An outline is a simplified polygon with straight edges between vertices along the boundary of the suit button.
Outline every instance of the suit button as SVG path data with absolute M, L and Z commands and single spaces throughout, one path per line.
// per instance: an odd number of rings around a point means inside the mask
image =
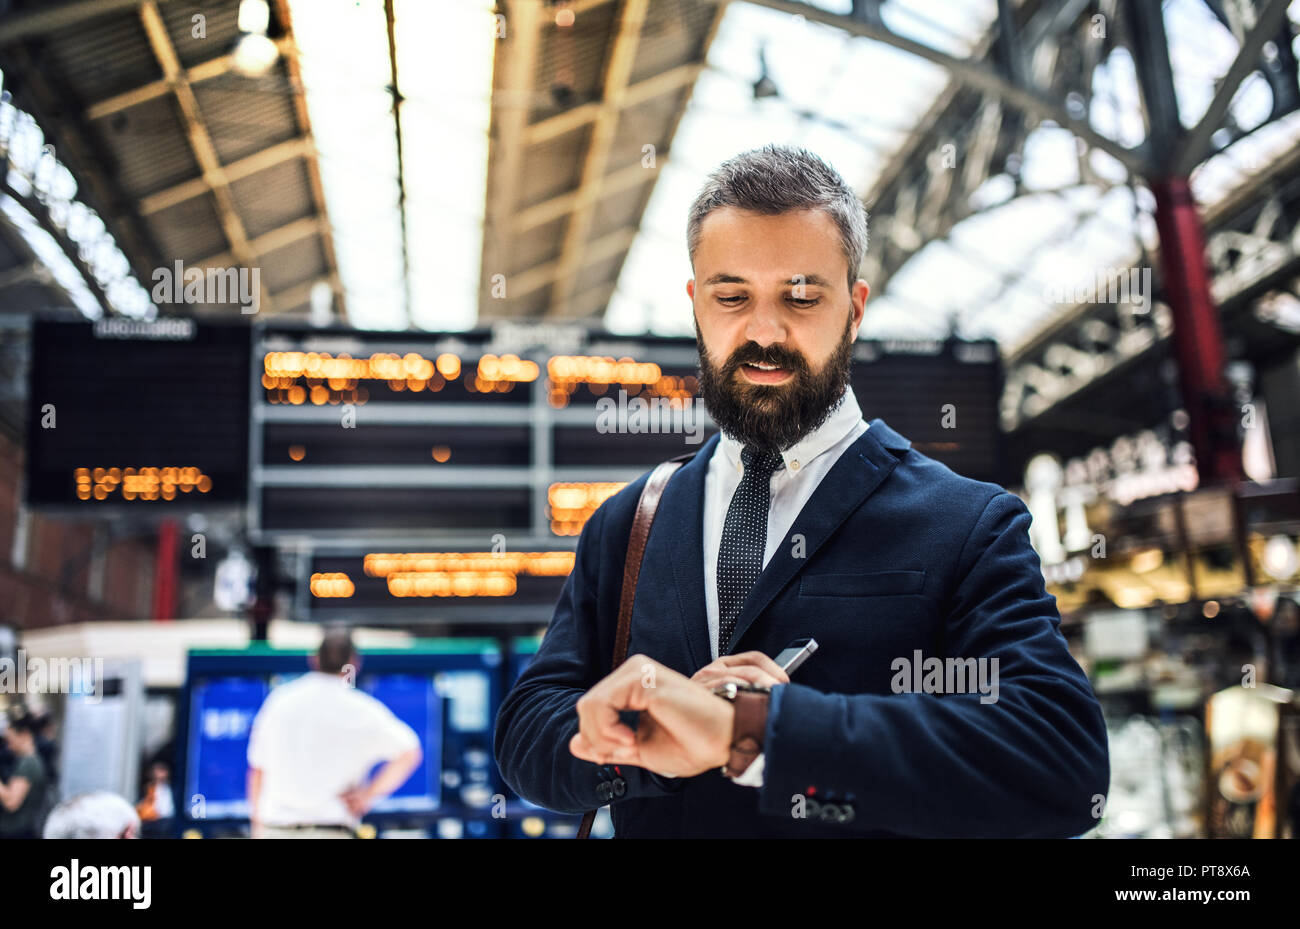
M 624 779 L 620 777 L 613 779 L 612 786 L 612 792 L 614 797 L 622 797 L 626 791 L 626 783 Z
M 602 803 L 607 802 L 611 799 L 612 793 L 612 788 L 609 781 L 605 781 L 598 785 L 597 790 L 597 794 Z

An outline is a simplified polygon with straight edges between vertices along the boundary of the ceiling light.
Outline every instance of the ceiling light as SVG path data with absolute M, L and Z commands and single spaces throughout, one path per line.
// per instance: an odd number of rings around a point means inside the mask
M 266 0 L 242 0 L 239 8 L 237 23 L 240 31 L 246 33 L 259 33 L 265 35 L 269 25 L 269 6 Z
M 279 58 L 279 51 L 275 43 L 264 34 L 256 33 L 246 33 L 238 40 L 232 54 L 232 64 L 235 71 L 246 77 L 260 77 L 269 72 Z

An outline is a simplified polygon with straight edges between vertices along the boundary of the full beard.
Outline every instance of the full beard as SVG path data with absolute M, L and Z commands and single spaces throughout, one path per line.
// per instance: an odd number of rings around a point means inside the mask
M 742 345 L 720 366 L 714 365 L 705 348 L 699 327 L 696 321 L 700 392 L 708 412 L 723 432 L 745 445 L 751 445 L 766 451 L 781 451 L 793 445 L 824 423 L 841 398 L 849 382 L 853 339 L 851 325 L 847 325 L 840 343 L 820 371 L 812 372 L 802 354 L 775 344 L 765 349 L 750 341 Z M 772 385 L 747 383 L 739 370 L 746 363 L 771 364 L 792 371 L 792 377 L 784 383 Z

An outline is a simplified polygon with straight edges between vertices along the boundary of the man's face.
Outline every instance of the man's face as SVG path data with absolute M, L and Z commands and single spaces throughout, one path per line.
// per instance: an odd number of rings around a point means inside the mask
M 869 288 L 858 279 L 850 292 L 840 234 L 834 222 L 823 210 L 808 210 L 769 215 L 728 207 L 712 212 L 703 223 L 694 262 L 695 277 L 686 286 L 692 299 L 700 358 L 701 394 L 712 417 L 724 431 L 746 444 L 774 450 L 786 449 L 820 425 L 843 393 L 848 378 L 852 343 L 856 338 Z

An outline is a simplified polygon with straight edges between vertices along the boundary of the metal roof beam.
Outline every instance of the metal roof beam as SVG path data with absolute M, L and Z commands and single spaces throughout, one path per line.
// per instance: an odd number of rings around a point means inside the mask
M 641 104 L 660 96 L 692 85 L 706 68 L 705 63 L 693 62 L 675 67 L 628 87 L 622 98 L 622 104 L 624 108 Z M 569 133 L 595 121 L 601 114 L 603 107 L 602 102 L 590 102 L 526 126 L 523 137 L 525 145 L 534 145 Z
M 590 193 L 577 189 L 546 200 L 518 212 L 514 216 L 513 230 L 516 234 L 523 233 L 563 217 L 577 208 Z M 638 163 L 609 174 L 601 188 L 601 196 L 614 195 L 639 186 L 658 177 L 667 161 L 666 157 L 657 157 L 655 166 L 651 168 L 643 167 Z
M 841 29 L 851 34 L 887 44 L 945 68 L 953 77 L 970 86 L 998 96 L 1008 104 L 1039 119 L 1049 119 L 1068 129 L 1094 147 L 1106 152 L 1126 166 L 1130 172 L 1143 176 L 1148 173 L 1146 146 L 1131 150 L 1095 131 L 1086 120 L 1071 116 L 1062 104 L 1045 98 L 1036 90 L 1022 87 L 1010 81 L 987 65 L 975 60 L 958 58 L 869 22 L 844 15 L 831 13 L 809 4 L 792 0 L 749 0 L 757 5 Z
M 1174 176 L 1187 176 L 1198 165 L 1208 152 L 1212 135 L 1219 129 L 1231 103 L 1243 80 L 1259 66 L 1260 56 L 1265 44 L 1277 36 L 1286 16 L 1289 0 L 1271 0 L 1243 41 L 1238 54 L 1220 84 L 1206 112 L 1198 124 L 1185 135 L 1180 151 L 1175 157 Z
M 224 166 L 225 179 L 231 183 L 296 158 L 312 158 L 316 153 L 312 140 L 305 137 L 297 137 L 259 151 Z M 141 215 L 150 215 L 210 192 L 212 186 L 205 177 L 196 177 L 143 197 L 138 203 L 138 209 Z
M 617 281 L 609 280 L 589 288 L 574 296 L 571 301 L 572 317 L 576 319 L 584 319 L 592 316 L 607 306 L 617 288 Z
M 186 77 L 155 0 L 146 0 L 140 7 L 139 14 L 152 50 L 180 106 L 192 152 L 210 186 L 217 205 L 218 216 L 235 260 L 249 269 L 257 266 L 257 253 L 252 247 L 236 207 L 230 185 L 193 91 Z M 273 302 L 263 286 L 260 304 L 273 313 Z
M 152 100 L 167 96 L 171 91 L 171 84 L 165 79 L 159 79 L 117 94 L 90 105 L 85 112 L 86 120 L 97 120 Z M 196 65 L 184 70 L 184 77 L 191 86 L 230 73 L 233 69 L 234 55 L 224 55 Z M 290 57 L 296 54 L 296 48 L 290 38 L 282 38 L 275 42 L 282 56 Z
M 494 274 L 505 272 L 517 223 L 512 221 L 523 171 L 526 147 L 523 141 L 527 126 L 528 106 L 494 107 L 492 125 L 490 174 L 494 181 L 486 210 L 481 255 L 481 280 L 490 280 Z M 498 48 L 496 66 L 501 69 L 502 79 L 494 94 L 517 95 L 526 99 L 532 87 L 538 51 L 541 44 L 544 13 L 540 0 L 516 0 L 511 4 L 507 39 Z M 491 291 L 489 287 L 479 287 L 478 317 L 486 317 Z
M 7 45 L 71 27 L 90 20 L 122 11 L 135 9 L 141 0 L 81 0 L 81 2 L 68 2 L 53 7 L 47 6 L 29 11 L 9 14 L 0 21 L 0 46 Z
M 323 276 L 317 275 L 281 290 L 274 292 L 273 297 L 278 307 L 284 310 L 295 307 L 309 300 L 311 292 L 318 283 L 324 282 L 329 284 L 336 294 L 342 290 L 341 280 L 336 272 L 332 272 Z
M 552 317 L 567 315 L 568 303 L 574 291 L 577 272 L 585 261 L 586 241 L 594 216 L 594 204 L 599 196 L 624 99 L 650 0 L 624 0 L 618 20 L 617 32 L 606 66 L 600 112 L 594 123 L 585 158 L 579 186 L 584 200 L 570 217 L 559 259 L 554 289 L 546 315 Z
M 637 234 L 637 229 L 625 227 L 614 231 L 594 241 L 581 251 L 577 264 L 572 271 L 574 275 L 584 267 L 616 256 L 630 247 Z M 535 266 L 511 278 L 508 287 L 508 297 L 513 298 L 557 282 L 564 266 L 557 260 Z
M 325 219 L 318 215 L 312 214 L 292 221 L 269 231 L 248 241 L 249 248 L 257 255 L 266 255 L 315 235 L 326 235 L 330 231 Z M 206 267 L 227 267 L 235 257 L 231 252 L 223 252 L 203 259 L 195 264 Z

